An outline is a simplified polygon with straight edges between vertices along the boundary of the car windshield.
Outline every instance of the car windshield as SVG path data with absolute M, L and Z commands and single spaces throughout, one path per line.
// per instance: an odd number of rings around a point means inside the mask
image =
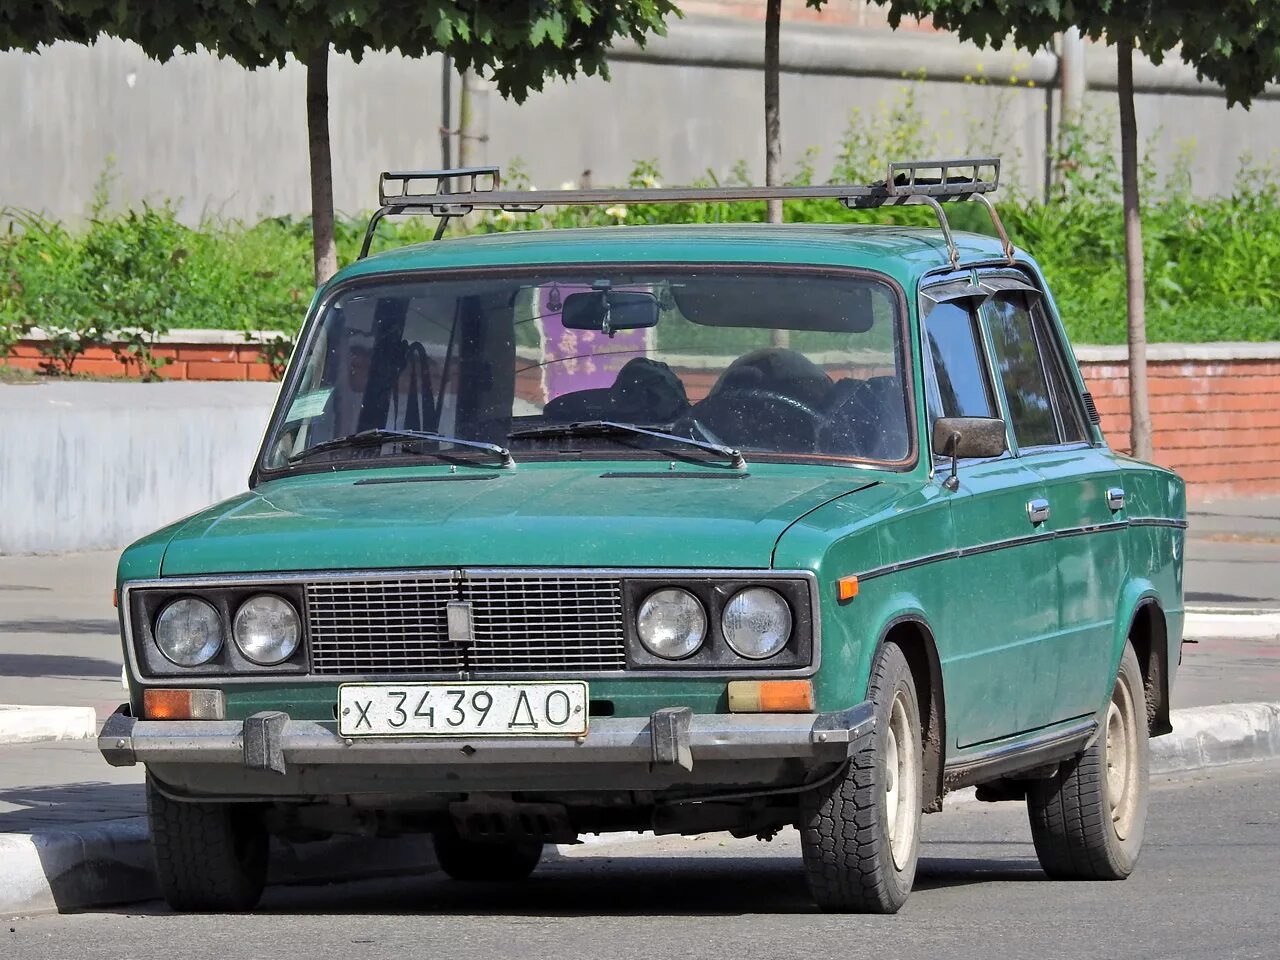
M 905 464 L 912 454 L 899 301 L 888 282 L 863 274 L 811 270 L 677 267 L 643 269 L 601 266 L 516 274 L 397 280 L 349 286 L 329 300 L 298 361 L 267 449 L 265 468 L 369 458 L 433 455 L 484 461 L 483 453 L 448 438 L 507 446 L 517 460 L 564 456 L 711 458 L 716 444 L 755 458 L 845 459 Z M 302 458 L 319 444 L 374 430 L 413 430 L 444 435 L 435 441 L 335 444 Z M 646 428 L 667 438 L 626 429 L 599 429 L 599 421 Z

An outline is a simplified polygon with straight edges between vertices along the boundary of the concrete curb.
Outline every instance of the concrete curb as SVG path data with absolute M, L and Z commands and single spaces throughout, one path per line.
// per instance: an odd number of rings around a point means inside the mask
M 141 817 L 76 826 L 34 834 L 0 834 L 0 917 L 56 912 L 61 913 L 138 902 L 158 897 L 147 820 Z M 439 869 L 429 837 L 409 837 L 380 840 L 345 837 L 320 842 L 296 844 L 283 842 L 273 843 L 270 878 L 271 884 L 313 884 L 432 873 Z
M 149 839 L 144 818 L 133 818 L 33 834 L 0 834 L 0 916 L 81 910 L 140 901 L 156 897 Z M 1280 757 L 1280 703 L 1243 703 L 1172 711 L 1173 733 L 1151 741 L 1151 774 L 1160 775 Z M 385 840 L 346 838 L 307 844 L 279 844 L 272 854 L 272 883 L 323 883 L 375 877 L 433 873 L 438 869 L 429 840 L 420 836 Z M 654 838 L 650 833 L 629 833 L 585 838 L 583 844 L 560 845 L 559 852 L 571 856 Z M 948 808 L 973 802 L 971 789 L 948 796 Z
M 97 737 L 97 720 L 95 710 L 90 707 L 37 706 L 0 704 L 0 745 L 50 740 L 91 739 Z
M 1280 703 L 1240 703 L 1176 710 L 1172 712 L 1173 733 L 1151 740 L 1150 773 L 1165 774 L 1238 763 L 1280 758 Z
M 1270 610 L 1234 610 L 1229 608 L 1191 607 L 1186 610 L 1184 625 L 1184 639 L 1194 641 L 1225 638 L 1243 639 L 1280 640 L 1280 611 Z

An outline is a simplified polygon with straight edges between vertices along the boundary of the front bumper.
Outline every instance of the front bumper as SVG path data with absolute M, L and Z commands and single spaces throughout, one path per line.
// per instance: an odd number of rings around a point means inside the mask
M 687 708 L 665 708 L 646 718 L 598 718 L 584 738 L 342 738 L 327 724 L 292 719 L 282 712 L 259 713 L 242 721 L 152 721 L 135 719 L 123 706 L 107 720 L 99 737 L 99 750 L 113 767 L 144 763 L 177 793 L 259 796 L 420 791 L 591 789 L 653 789 L 682 783 L 736 785 L 777 779 L 786 764 L 798 761 L 805 768 L 843 760 L 875 729 L 872 705 L 865 701 L 846 711 L 820 714 L 694 714 Z

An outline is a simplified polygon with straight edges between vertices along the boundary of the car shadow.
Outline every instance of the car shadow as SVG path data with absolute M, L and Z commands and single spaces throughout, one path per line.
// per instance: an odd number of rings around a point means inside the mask
M 87 781 L 53 786 L 25 786 L 0 788 L 0 807 L 11 807 L 16 809 L 0 809 L 0 833 L 43 831 L 116 819 L 124 819 L 146 815 L 145 796 L 142 784 L 124 784 Z

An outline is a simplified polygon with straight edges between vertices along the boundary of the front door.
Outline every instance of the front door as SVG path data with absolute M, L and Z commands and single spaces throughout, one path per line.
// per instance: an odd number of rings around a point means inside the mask
M 1015 735 L 1028 728 L 1027 686 L 1036 669 L 1038 643 L 1058 628 L 1058 590 L 1052 543 L 1036 513 L 1047 492 L 1040 476 L 1016 457 L 1008 454 L 998 459 L 960 462 L 955 490 L 944 493 L 951 498 L 954 557 L 939 566 L 939 576 L 946 576 L 943 609 L 933 622 L 942 665 L 947 703 L 947 723 L 955 748 L 975 747 Z M 924 321 L 926 394 L 932 422 L 941 416 L 1000 417 L 1001 413 L 971 297 L 934 304 Z M 939 481 L 950 472 L 950 463 L 940 458 L 934 464 Z
M 1112 452 L 1095 443 L 1058 332 L 1038 291 L 1004 287 L 983 306 L 997 357 L 1014 357 L 1017 346 L 1034 345 L 1038 363 L 1001 362 L 1011 403 L 1036 404 L 1049 415 L 1024 428 L 1025 440 L 1019 440 L 1023 461 L 1042 478 L 1051 515 L 1045 527 L 1053 532 L 1058 587 L 1060 627 L 1052 641 L 1041 646 L 1036 666 L 1038 693 L 1035 720 L 1042 725 L 1094 714 L 1106 692 L 1097 679 L 1110 674 L 1114 649 L 1114 619 L 1124 578 L 1124 510 L 1120 471 Z

